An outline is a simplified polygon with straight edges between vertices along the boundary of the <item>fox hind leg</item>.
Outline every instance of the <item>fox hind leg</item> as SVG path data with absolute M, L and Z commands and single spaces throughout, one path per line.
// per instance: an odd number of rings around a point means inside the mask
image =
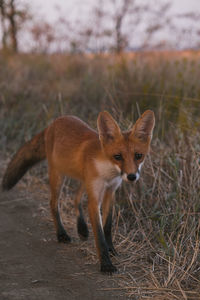
M 59 207 L 59 198 L 63 183 L 64 179 L 64 176 L 62 176 L 55 171 L 50 169 L 49 171 L 49 175 L 51 194 L 51 198 L 50 203 L 52 215 L 56 230 L 58 242 L 69 243 L 71 240 L 70 236 L 68 235 L 63 226 L 62 221 L 60 216 Z
M 88 228 L 84 218 L 81 202 L 81 198 L 84 191 L 84 187 L 82 183 L 78 190 L 76 195 L 75 202 L 75 207 L 77 218 L 77 229 L 80 239 L 85 240 L 88 238 L 89 234 Z

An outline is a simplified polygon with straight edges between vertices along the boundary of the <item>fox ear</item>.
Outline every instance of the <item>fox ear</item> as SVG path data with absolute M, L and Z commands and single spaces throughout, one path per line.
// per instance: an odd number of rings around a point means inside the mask
M 150 142 L 151 140 L 154 127 L 155 123 L 155 119 L 154 112 L 150 110 L 146 110 L 148 111 L 145 111 L 139 119 L 138 119 L 133 127 L 131 135 L 139 139 L 144 142 Z
M 120 136 L 121 136 L 121 132 L 119 127 L 115 120 L 112 117 L 107 111 L 103 111 L 105 112 L 100 112 L 97 120 L 97 124 L 99 135 L 100 140 L 106 142 L 107 142 L 111 141 Z

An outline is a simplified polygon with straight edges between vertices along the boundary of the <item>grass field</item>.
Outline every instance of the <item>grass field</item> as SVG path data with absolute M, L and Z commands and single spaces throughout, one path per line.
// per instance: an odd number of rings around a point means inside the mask
M 200 299 L 200 200 L 200 81 L 200 53 L 196 52 L 175 53 L 141 53 L 117 57 L 113 56 L 96 56 L 42 55 L 26 54 L 14 56 L 0 56 L 0 149 L 4 157 L 9 157 L 21 144 L 50 123 L 55 117 L 65 114 L 75 114 L 96 128 L 96 120 L 99 111 L 106 109 L 113 115 L 123 128 L 129 127 L 146 108 L 154 110 L 156 117 L 156 123 L 151 152 L 144 164 L 141 181 L 134 187 L 124 184 L 117 194 L 117 200 L 115 208 L 115 223 L 114 230 L 115 244 L 120 256 L 117 262 L 121 270 L 119 288 L 134 299 Z M 46 179 L 45 172 L 41 169 L 31 171 L 32 176 L 40 175 L 45 185 Z

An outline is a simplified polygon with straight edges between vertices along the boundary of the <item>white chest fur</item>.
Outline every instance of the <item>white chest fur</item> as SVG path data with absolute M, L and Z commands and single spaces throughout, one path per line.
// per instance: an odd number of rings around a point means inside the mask
M 112 188 L 113 192 L 114 191 L 118 188 L 122 181 L 122 178 L 120 174 L 120 170 L 119 167 L 107 160 L 108 161 L 95 160 L 95 164 L 98 175 L 98 176 L 93 182 L 93 188 L 97 197 L 98 197 L 100 202 L 101 202 L 102 198 L 102 196 L 107 188 Z

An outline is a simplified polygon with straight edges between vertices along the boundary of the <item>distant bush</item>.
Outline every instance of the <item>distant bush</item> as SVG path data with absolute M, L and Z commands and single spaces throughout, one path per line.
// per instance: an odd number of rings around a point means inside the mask
M 200 62 L 198 52 L 187 55 L 176 53 L 147 53 L 145 54 L 132 54 L 120 56 L 54 55 L 41 55 L 27 54 L 12 56 L 0 56 L 1 67 L 0 72 L 1 109 L 0 114 L 0 121 L 1 131 L 0 135 L 1 147 L 6 148 L 14 142 L 18 144 L 29 138 L 37 131 L 44 127 L 53 119 L 61 114 L 76 114 L 81 118 L 95 124 L 97 115 L 100 110 L 109 109 L 118 119 L 132 121 L 138 117 L 138 112 L 150 108 L 155 111 L 157 120 L 157 133 L 164 136 L 169 127 L 169 121 L 185 130 L 194 130 L 199 124 L 200 92 L 199 80 L 200 76 Z
M 167 129 L 166 125 L 172 121 L 176 123 L 183 128 L 192 127 L 197 120 L 200 103 L 200 87 L 198 81 L 200 77 L 200 67 L 199 56 L 195 54 L 185 58 L 176 53 L 172 55 L 149 53 L 148 54 L 126 55 L 121 57 L 109 56 L 81 56 L 59 55 L 23 55 L 0 57 L 1 63 L 0 75 L 1 97 L 1 116 L 0 120 L 1 132 L 1 147 L 7 145 L 14 140 L 20 143 L 45 126 L 53 119 L 61 114 L 75 114 L 84 119 L 94 122 L 100 110 L 107 109 L 114 113 L 116 117 L 120 116 L 131 121 L 138 116 L 139 111 L 143 111 L 148 108 L 154 109 L 157 116 L 157 130 L 161 135 Z

